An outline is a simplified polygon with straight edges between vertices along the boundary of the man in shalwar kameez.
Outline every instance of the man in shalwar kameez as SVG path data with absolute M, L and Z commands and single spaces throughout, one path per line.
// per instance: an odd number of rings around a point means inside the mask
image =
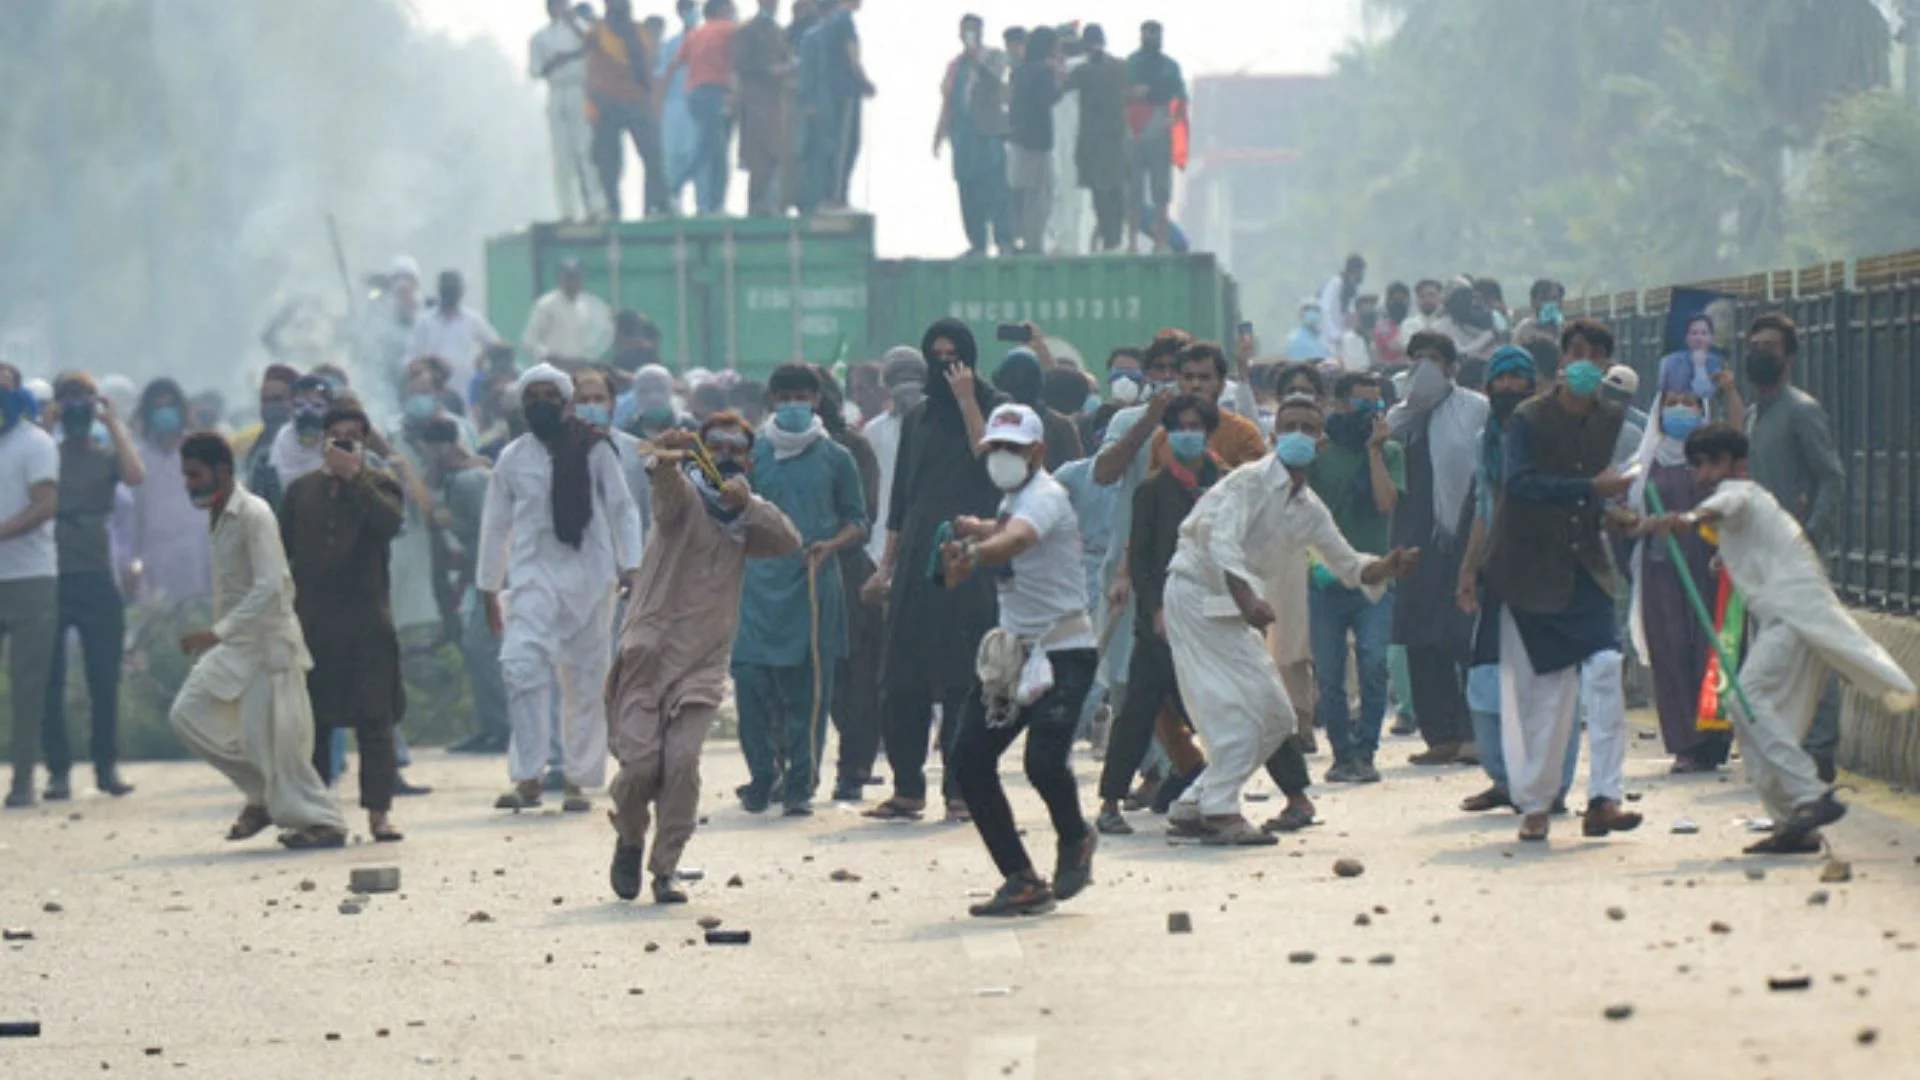
M 1714 424 L 1689 435 L 1685 451 L 1703 500 L 1694 511 L 1670 515 L 1661 524 L 1665 529 L 1710 527 L 1716 534 L 1720 559 L 1758 628 L 1736 677 L 1744 697 L 1733 693 L 1730 711 L 1750 779 L 1777 825 L 1773 834 L 1745 849 L 1750 854 L 1806 854 L 1820 851 L 1818 830 L 1846 813 L 1801 742 L 1814 716 L 1829 672 L 1838 674 L 1892 715 L 1911 711 L 1916 705 L 1916 685 L 1884 648 L 1862 631 L 1834 595 L 1821 560 L 1798 522 L 1767 490 L 1748 478 L 1749 439 L 1735 427 Z
M 605 782 L 607 729 L 602 692 L 611 657 L 613 612 L 620 584 L 634 569 L 641 546 L 639 518 L 616 451 L 602 430 L 563 411 L 573 392 L 570 377 L 544 363 L 523 373 L 517 386 L 529 431 L 504 448 L 491 476 L 479 541 L 476 584 L 497 637 L 513 733 L 509 754 L 510 777 L 515 787 L 495 802 L 498 809 L 537 807 L 554 722 L 553 691 L 558 680 L 566 811 L 583 812 L 590 808 L 583 790 Z
M 171 708 L 170 722 L 185 745 L 232 780 L 245 795 L 246 805 L 227 835 L 229 840 L 245 840 L 276 824 L 284 829 L 280 842 L 294 848 L 341 847 L 346 839 L 346 821 L 312 765 L 315 731 L 305 678 L 312 665 L 294 609 L 294 587 L 275 515 L 266 502 L 234 484 L 232 450 L 216 433 L 189 436 L 180 447 L 182 474 L 194 505 L 211 512 L 214 625 L 183 636 L 181 650 L 199 656 Z
M 793 525 L 772 503 L 753 495 L 747 483 L 753 435 L 734 413 L 717 413 L 706 421 L 702 435 L 724 482 L 720 487 L 684 458 L 693 434 L 675 430 L 657 436 L 649 463 L 654 530 L 633 588 L 616 658 L 605 689 L 613 752 L 621 767 L 611 786 L 616 843 L 610 875 L 615 894 L 628 901 L 638 896 L 649 823 L 657 816 L 650 867 L 656 903 L 683 903 L 687 896 L 674 886 L 674 872 L 697 823 L 700 751 L 724 693 L 748 558 L 782 558 L 798 552 L 802 538 Z
M 1209 765 L 1173 807 L 1169 824 L 1178 832 L 1197 834 L 1209 845 L 1266 845 L 1278 838 L 1253 826 L 1240 812 L 1244 783 L 1296 731 L 1296 716 L 1262 634 L 1280 616 L 1263 596 L 1273 595 L 1276 575 L 1301 573 L 1309 549 L 1338 581 L 1377 600 L 1389 579 L 1411 572 L 1418 564 L 1418 550 L 1399 549 L 1380 559 L 1355 553 L 1307 481 L 1323 422 L 1319 404 L 1303 395 L 1283 402 L 1276 418 L 1276 451 L 1225 476 L 1199 500 L 1184 524 L 1164 590 L 1164 621 L 1182 698 L 1208 750 Z M 1304 604 L 1282 617 L 1305 620 Z

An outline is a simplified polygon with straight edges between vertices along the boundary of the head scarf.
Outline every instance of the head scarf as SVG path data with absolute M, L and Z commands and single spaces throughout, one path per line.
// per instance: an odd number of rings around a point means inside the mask
M 566 416 L 560 434 L 547 446 L 552 456 L 551 514 L 556 537 L 563 543 L 577 550 L 582 547 L 586 528 L 591 522 L 594 510 L 590 457 L 594 447 L 607 436 L 594 426 L 574 416 Z M 516 393 L 521 396 L 532 386 L 544 383 L 557 387 L 563 399 L 571 400 L 573 393 L 573 380 L 558 368 L 543 363 L 524 372 L 516 383 Z
M 993 381 L 995 388 L 1006 394 L 1014 401 L 1029 408 L 1038 409 L 1043 405 L 1044 380 L 1037 355 L 1028 349 L 1018 348 L 1009 353 L 994 374 Z
M 882 384 L 890 390 L 907 383 L 924 385 L 927 381 L 928 365 L 920 350 L 909 346 L 897 346 L 887 351 L 883 359 Z
M 1531 389 L 1537 386 L 1537 369 L 1532 355 L 1524 349 L 1517 346 L 1509 345 L 1498 349 L 1490 359 L 1486 375 L 1489 384 L 1495 379 L 1503 375 L 1517 373 L 1525 375 Z
M 921 349 L 922 355 L 931 358 L 933 341 L 943 337 L 955 345 L 959 363 L 971 370 L 977 369 L 978 353 L 975 338 L 966 325 L 958 319 L 946 318 L 932 324 L 924 337 Z M 929 411 L 958 415 L 958 406 L 948 382 L 946 370 L 928 358 L 928 373 L 926 385 L 926 403 Z M 976 396 L 984 416 L 992 410 L 995 395 L 989 387 L 976 380 Z

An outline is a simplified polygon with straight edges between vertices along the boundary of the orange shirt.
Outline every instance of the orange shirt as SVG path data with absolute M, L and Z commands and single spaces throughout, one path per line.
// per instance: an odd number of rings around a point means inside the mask
M 1257 461 L 1270 450 L 1266 440 L 1257 422 L 1221 408 L 1219 426 L 1208 442 L 1208 446 L 1230 469 Z M 1150 472 L 1157 473 L 1173 461 L 1165 430 L 1154 433 Z
M 733 64 L 732 55 L 732 39 L 738 28 L 737 22 L 730 20 L 710 20 L 687 33 L 679 48 L 687 71 L 687 89 L 712 85 L 726 86 L 730 82 Z

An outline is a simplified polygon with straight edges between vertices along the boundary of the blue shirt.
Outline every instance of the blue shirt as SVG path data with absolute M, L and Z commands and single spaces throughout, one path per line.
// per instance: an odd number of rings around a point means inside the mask
M 1118 493 L 1118 485 L 1101 486 L 1093 478 L 1093 458 L 1089 457 L 1069 462 L 1052 475 L 1066 489 L 1079 524 L 1088 574 L 1090 596 L 1098 598 L 1100 568 L 1106 557 L 1110 542 L 1112 520 Z M 1148 456 L 1150 448 L 1143 448 L 1141 457 Z
M 812 663 L 810 629 L 817 604 L 820 660 L 827 664 L 848 656 L 847 617 L 838 559 L 828 559 L 817 571 L 811 606 L 804 552 L 807 546 L 830 539 L 850 522 L 866 530 L 868 521 L 858 470 L 851 454 L 824 435 L 803 452 L 784 461 L 777 459 L 770 439 L 755 442 L 751 480 L 755 492 L 785 513 L 801 536 L 801 551 L 781 558 L 748 560 L 732 660 L 739 663 L 778 667 L 799 667 Z

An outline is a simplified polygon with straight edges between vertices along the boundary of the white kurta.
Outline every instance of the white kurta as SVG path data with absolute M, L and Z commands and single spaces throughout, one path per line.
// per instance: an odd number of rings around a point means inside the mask
M 608 740 L 602 687 L 611 661 L 612 622 L 619 574 L 637 566 L 641 545 L 639 516 L 613 445 L 597 444 L 589 457 L 594 509 L 578 550 L 562 542 L 555 534 L 552 512 L 552 455 L 536 437 L 524 434 L 506 447 L 492 472 L 481 526 L 475 583 L 482 592 L 512 591 L 504 598 L 505 624 L 500 656 L 513 730 L 509 774 L 516 783 L 540 778 L 553 732 L 553 687 L 558 678 L 564 773 L 569 781 L 585 788 L 603 784 Z
M 592 360 L 606 352 L 613 340 L 613 315 L 604 300 L 584 291 L 571 299 L 558 289 L 545 294 L 536 301 L 523 336 L 525 348 L 541 362 Z
M 1832 591 L 1823 565 L 1798 523 L 1764 488 L 1746 480 L 1727 480 L 1699 508 L 1718 514 L 1719 555 L 1735 587 L 1744 597 L 1758 629 L 1737 676 L 1754 713 L 1748 718 L 1737 697 L 1731 711 L 1749 776 L 1776 820 L 1783 820 L 1795 806 L 1819 797 L 1825 790 L 1800 742 L 1813 716 L 1828 669 L 1836 672 L 1891 713 L 1902 713 L 1915 707 L 1915 683 L 1886 650 L 1859 628 Z
M 315 729 L 305 679 L 312 665 L 293 606 L 294 588 L 273 510 L 259 497 L 237 488 L 220 514 L 211 537 L 216 645 L 196 661 L 172 707 L 170 721 L 185 745 L 233 780 L 250 806 L 264 807 L 276 825 L 292 830 L 318 826 L 345 830 L 345 819 L 312 765 Z
M 1228 474 L 1201 498 L 1182 526 L 1179 546 L 1170 568 L 1164 599 L 1167 632 L 1183 700 L 1208 750 L 1209 767 L 1181 799 L 1209 817 L 1239 814 L 1243 784 L 1296 728 L 1296 717 L 1261 635 L 1246 624 L 1226 587 L 1226 574 L 1237 576 L 1262 596 L 1287 595 L 1275 585 L 1281 575 L 1305 576 L 1305 554 L 1312 550 L 1340 582 L 1378 600 L 1385 586 L 1361 586 L 1361 575 L 1376 559 L 1356 553 L 1342 536 L 1329 511 L 1304 482 L 1296 486 L 1286 467 L 1271 455 Z M 1275 609 L 1280 623 L 1307 621 L 1304 601 L 1289 609 Z
M 870 556 L 877 565 L 884 560 L 890 495 L 899 449 L 901 426 L 900 417 L 891 410 L 867 423 L 862 430 L 876 456 L 880 475 L 877 504 L 873 511 L 872 526 L 867 547 Z
M 578 33 L 567 21 L 555 20 L 533 35 L 530 43 L 529 75 L 548 82 L 547 116 L 551 139 L 556 205 L 563 220 L 579 221 L 583 204 L 588 216 L 597 218 L 604 213 L 605 200 L 591 156 L 592 130 L 587 114 L 585 55 L 576 55 L 547 72 L 547 63 L 560 56 L 579 53 L 584 42 Z
M 463 397 L 467 396 L 483 350 L 500 342 L 499 335 L 483 315 L 465 305 L 450 315 L 436 310 L 422 313 L 414 325 L 407 352 L 408 362 L 423 356 L 439 356 L 451 365 L 450 388 Z

